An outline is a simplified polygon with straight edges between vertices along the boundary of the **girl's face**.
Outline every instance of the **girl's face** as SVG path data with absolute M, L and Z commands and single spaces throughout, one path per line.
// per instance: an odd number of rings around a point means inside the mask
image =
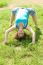
M 18 36 L 20 38 L 22 38 L 24 36 L 23 25 L 21 22 L 19 25 Z
M 21 38 L 24 36 L 24 32 L 22 28 L 21 27 L 18 31 L 18 37 Z

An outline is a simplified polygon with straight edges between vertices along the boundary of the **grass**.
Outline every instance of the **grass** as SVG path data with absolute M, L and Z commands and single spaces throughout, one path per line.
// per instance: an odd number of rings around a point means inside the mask
M 3 7 L 7 6 L 11 3 L 13 3 L 11 2 L 15 0 L 0 0 L 0 8 Z
M 31 39 L 27 38 L 27 39 L 21 41 L 17 40 L 14 39 L 13 41 L 13 38 L 16 32 L 16 30 L 10 33 L 8 38 L 9 38 L 8 42 L 9 41 L 8 45 L 2 45 L 2 42 L 4 38 L 4 31 L 9 28 L 10 21 L 9 20 L 11 12 L 12 11 L 5 9 L 7 10 L 0 11 L 0 65 L 43 65 L 43 8 L 39 7 L 41 6 L 35 6 L 34 4 L 33 8 L 36 10 L 38 21 L 38 27 L 41 29 L 38 31 L 36 31 L 37 37 L 36 44 L 32 45 L 31 43 Z M 30 16 L 30 19 L 29 18 L 30 23 L 29 23 L 35 31 L 34 25 L 33 24 L 35 23 L 31 22 L 32 20 L 30 20 L 32 18 Z M 26 5 L 26 7 L 27 7 L 27 6 Z M 26 31 L 25 30 L 25 32 L 26 32 Z M 28 34 L 28 31 L 27 32 Z M 29 32 L 29 34 L 30 34 L 30 33 Z M 13 34 L 14 34 L 14 35 L 13 36 Z
M 8 6 L 7 5 L 7 3 L 5 2 L 0 2 L 0 7 Z

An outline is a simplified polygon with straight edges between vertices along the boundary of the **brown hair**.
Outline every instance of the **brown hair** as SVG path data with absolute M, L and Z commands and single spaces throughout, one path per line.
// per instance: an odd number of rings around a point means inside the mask
M 25 32 L 23 37 L 19 37 L 18 34 L 19 33 L 16 33 L 15 38 L 16 39 L 24 39 L 25 38 L 27 34 Z

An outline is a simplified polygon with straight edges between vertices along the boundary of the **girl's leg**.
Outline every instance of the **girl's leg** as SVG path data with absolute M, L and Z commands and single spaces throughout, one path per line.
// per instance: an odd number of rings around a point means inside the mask
M 35 33 L 31 27 L 29 26 L 27 26 L 26 29 L 32 33 L 32 42 L 34 45 L 35 41 Z
M 5 33 L 5 38 L 4 43 L 7 43 L 8 41 L 8 33 L 12 31 L 16 28 L 16 25 L 13 25 L 13 26 L 6 30 Z

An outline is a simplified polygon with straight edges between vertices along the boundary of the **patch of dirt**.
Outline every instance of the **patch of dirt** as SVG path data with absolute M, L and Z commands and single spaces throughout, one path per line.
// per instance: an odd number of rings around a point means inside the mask
M 30 3 L 30 7 L 32 7 L 32 3 L 35 4 L 39 5 L 43 7 L 43 0 L 27 0 L 29 1 L 25 0 L 15 0 L 15 1 L 8 5 L 8 6 L 1 8 L 0 9 L 0 10 L 9 9 L 13 9 L 14 7 L 18 7 L 24 5 L 29 5 Z

